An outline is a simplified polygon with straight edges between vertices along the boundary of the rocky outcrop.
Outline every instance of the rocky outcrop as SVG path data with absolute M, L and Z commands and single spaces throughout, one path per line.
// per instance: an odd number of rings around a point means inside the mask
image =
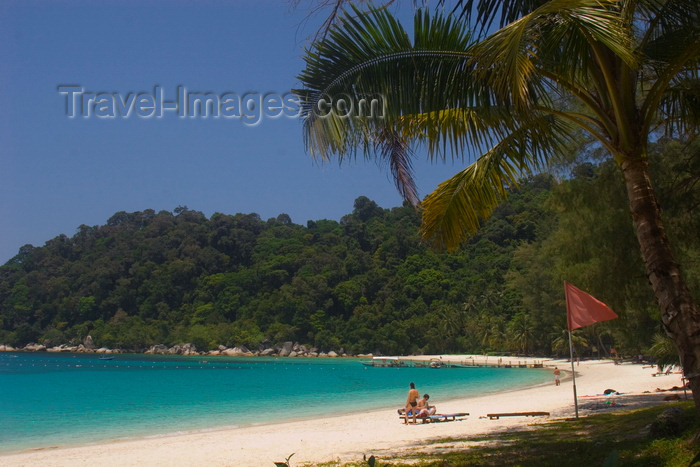
M 170 348 L 171 354 L 178 355 L 199 355 L 195 345 L 190 343 L 180 345 L 176 345 Z
M 83 342 L 83 346 L 84 346 L 86 350 L 94 350 L 95 348 L 95 346 L 92 338 L 91 335 L 87 335 L 84 340 Z
M 78 346 L 73 346 L 62 344 L 62 345 L 51 347 L 46 349 L 47 352 L 53 352 L 57 353 L 62 352 L 66 352 L 75 353 L 80 351 Z M 82 350 L 84 350 L 84 348 L 81 344 Z
M 227 348 L 220 351 L 220 355 L 233 356 L 255 356 L 255 354 L 243 346 L 241 347 Z
M 162 344 L 158 344 L 149 348 L 145 353 L 148 354 L 156 354 L 165 355 L 169 354 L 169 348 L 166 346 Z
M 182 355 L 186 356 L 195 355 L 200 355 L 205 354 L 198 352 L 195 345 L 190 343 L 184 344 L 178 344 L 171 347 L 168 347 L 162 344 L 155 345 L 151 347 L 143 353 L 149 354 L 164 355 Z
M 0 351 L 25 351 L 36 352 L 40 351 L 82 353 L 109 353 L 142 352 L 146 354 L 171 355 L 184 355 L 239 356 L 251 357 L 256 356 L 269 356 L 295 358 L 309 358 L 324 357 L 335 358 L 352 356 L 347 354 L 341 349 L 335 351 L 321 352 L 317 349 L 289 341 L 279 346 L 266 346 L 262 346 L 257 350 L 253 351 L 244 346 L 228 347 L 221 345 L 215 350 L 199 352 L 192 343 L 178 344 L 171 347 L 161 344 L 154 345 L 146 350 L 137 350 L 111 349 L 104 347 L 97 348 L 91 336 L 89 334 L 80 345 L 72 345 L 64 344 L 48 348 L 42 344 L 31 343 L 20 349 L 16 349 L 9 345 L 0 344 Z M 372 353 L 359 356 L 371 357 Z
M 47 350 L 45 346 L 43 345 L 38 344 L 34 343 L 30 343 L 25 346 L 22 350 L 29 351 L 45 351 Z
M 285 357 L 290 355 L 290 354 L 293 350 L 294 346 L 293 342 L 285 342 L 282 346 L 282 347 L 279 351 L 278 355 L 282 357 Z

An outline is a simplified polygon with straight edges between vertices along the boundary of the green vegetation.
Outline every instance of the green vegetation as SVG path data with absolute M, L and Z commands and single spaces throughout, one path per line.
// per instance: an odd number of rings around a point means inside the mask
M 468 165 L 440 185 L 422 201 L 422 238 L 435 246 L 453 250 L 479 229 L 522 176 L 542 170 L 571 148 L 581 138 L 590 138 L 618 169 L 619 197 L 626 201 L 644 270 L 657 301 L 665 329 L 681 355 L 681 361 L 700 410 L 700 311 L 678 262 L 664 224 L 650 167 L 655 155 L 649 145 L 660 137 L 696 138 L 699 124 L 700 6 L 696 0 L 617 0 L 521 1 L 461 0 L 446 9 L 443 1 L 435 8 L 416 8 L 411 34 L 387 8 L 357 8 L 334 17 L 328 30 L 305 54 L 306 66 L 299 77 L 305 88 L 296 91 L 303 103 L 305 141 L 312 156 L 324 159 L 348 157 L 362 151 L 366 157 L 388 162 L 404 198 L 415 201 L 410 162 L 411 148 L 421 148 L 433 159 L 468 159 Z M 349 118 L 346 112 L 319 112 L 331 96 L 343 96 L 354 102 L 376 95 L 384 96 L 382 118 L 357 112 Z M 500 29 L 491 28 L 500 18 Z
M 559 421 L 477 437 L 440 439 L 430 440 L 416 447 L 417 453 L 408 457 L 385 459 L 377 459 L 376 466 L 460 467 L 473 466 L 556 466 L 564 464 L 571 467 L 606 466 L 663 467 L 690 466 L 693 459 L 700 450 L 700 445 L 696 438 L 700 425 L 692 403 L 687 401 L 675 405 L 682 408 L 685 428 L 681 434 L 662 438 L 652 438 L 649 433 L 649 427 L 667 406 L 659 406 L 622 412 L 591 415 L 576 421 Z M 343 464 L 344 467 L 365 466 L 366 462 Z M 468 447 L 454 447 L 456 443 Z M 339 464 L 322 464 L 329 467 Z
M 254 214 L 215 214 L 207 219 L 202 213 L 181 207 L 172 212 L 118 212 L 102 226 L 80 226 L 72 237 L 60 235 L 41 247 L 23 246 L 16 257 L 0 267 L 0 343 L 21 346 L 34 341 L 48 346 L 81 342 L 89 333 L 97 346 L 142 350 L 152 345 L 192 343 L 200 350 L 239 346 L 253 349 L 292 340 L 324 351 L 341 349 L 353 354 L 372 352 L 386 354 L 487 352 L 568 355 L 562 280 L 566 279 L 606 302 L 620 315 L 620 319 L 575 331 L 576 352 L 583 356 L 606 356 L 613 345 L 622 355 L 644 354 L 660 331 L 659 312 L 648 289 L 623 202 L 609 202 L 620 185 L 609 182 L 619 175 L 610 163 L 595 164 L 589 161 L 574 166 L 572 178 L 559 182 L 547 174 L 524 179 L 473 238 L 454 254 L 434 253 L 421 244 L 418 236 L 419 214 L 408 206 L 383 209 L 364 196 L 356 199 L 353 211 L 338 222 L 329 220 L 309 221 L 306 226 L 294 224 L 286 214 L 264 221 Z M 680 256 L 693 290 L 700 291 L 699 219 L 691 214 L 700 199 L 700 187 L 687 182 L 698 172 L 685 153 L 698 152 L 698 145 L 684 146 L 676 141 L 662 141 L 652 148 L 662 154 L 653 168 L 664 210 L 670 214 L 669 233 L 681 247 Z

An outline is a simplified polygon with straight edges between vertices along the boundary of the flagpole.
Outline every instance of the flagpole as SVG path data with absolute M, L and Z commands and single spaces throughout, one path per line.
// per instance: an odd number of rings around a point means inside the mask
M 606 321 L 619 317 L 608 306 L 591 295 L 564 281 L 567 315 L 567 326 L 569 334 L 569 339 L 573 384 L 574 400 L 577 420 L 579 416 L 576 389 L 572 339 L 571 332 L 575 329 L 593 324 L 597 322 Z
M 577 400 L 577 394 L 575 378 L 574 362 L 572 341 L 571 330 L 568 330 L 570 350 L 571 365 L 573 385 L 573 390 L 575 410 L 575 416 L 577 420 L 579 418 L 579 414 Z

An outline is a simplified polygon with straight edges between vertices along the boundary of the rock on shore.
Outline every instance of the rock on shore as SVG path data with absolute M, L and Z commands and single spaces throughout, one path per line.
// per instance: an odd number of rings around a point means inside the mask
M 345 357 L 354 356 L 345 353 L 343 349 L 336 351 L 323 352 L 317 349 L 289 341 L 280 345 L 274 346 L 262 346 L 256 350 L 250 350 L 244 346 L 226 347 L 222 345 L 215 350 L 205 351 L 198 351 L 195 345 L 191 343 L 178 344 L 171 347 L 161 344 L 155 345 L 143 351 L 138 351 L 138 353 L 165 355 L 179 355 L 192 356 L 196 355 L 225 356 L 267 356 L 292 357 Z M 65 344 L 51 347 L 36 343 L 31 343 L 21 348 L 15 348 L 9 345 L 0 344 L 0 351 L 57 352 L 86 353 L 119 353 L 134 352 L 133 350 L 117 349 L 111 349 L 103 347 L 97 348 L 91 336 L 88 335 L 80 345 L 69 345 Z M 358 357 L 371 358 L 373 354 L 363 354 Z

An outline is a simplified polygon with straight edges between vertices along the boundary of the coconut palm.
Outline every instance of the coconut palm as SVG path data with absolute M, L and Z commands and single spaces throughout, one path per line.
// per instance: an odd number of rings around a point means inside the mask
M 431 159 L 467 158 L 471 163 L 423 199 L 422 237 L 428 243 L 453 250 L 478 228 L 520 177 L 544 169 L 553 157 L 565 150 L 582 131 L 593 137 L 612 157 L 622 172 L 634 225 L 649 280 L 661 308 L 664 327 L 678 349 L 697 405 L 700 410 L 700 314 L 684 281 L 666 235 L 648 169 L 647 142 L 660 134 L 683 138 L 696 135 L 700 114 L 700 6 L 696 0 L 581 0 L 521 1 L 463 0 L 451 15 L 416 10 L 412 37 L 385 8 L 346 12 L 306 55 L 306 68 L 299 77 L 305 88 L 297 91 L 303 108 L 305 144 L 312 156 L 326 160 L 336 155 L 341 161 L 357 154 L 387 160 L 401 193 L 415 204 L 418 198 L 411 170 L 411 148 L 425 150 Z M 347 105 L 379 95 L 382 112 L 367 113 L 367 107 Z M 498 19 L 503 27 L 488 35 L 489 26 Z M 476 35 L 471 34 L 466 24 L 473 19 Z
M 648 351 L 650 355 L 654 358 L 658 367 L 658 371 L 662 372 L 666 367 L 675 365 L 679 363 L 678 358 L 678 354 L 672 342 L 667 335 L 662 334 L 658 334 L 654 335 L 652 344 Z
M 507 338 L 511 347 L 520 353 L 525 354 L 532 349 L 532 347 L 536 340 L 535 331 L 535 324 L 531 317 L 526 312 L 519 312 L 514 315 L 512 320 L 508 323 L 507 330 Z
M 569 329 L 562 329 L 552 333 L 556 336 L 552 341 L 552 350 L 556 355 L 569 357 L 573 353 L 580 356 L 585 349 L 589 348 L 589 341 L 577 330 L 571 332 L 571 336 L 569 336 Z M 573 352 L 570 350 L 570 346 L 573 346 Z

